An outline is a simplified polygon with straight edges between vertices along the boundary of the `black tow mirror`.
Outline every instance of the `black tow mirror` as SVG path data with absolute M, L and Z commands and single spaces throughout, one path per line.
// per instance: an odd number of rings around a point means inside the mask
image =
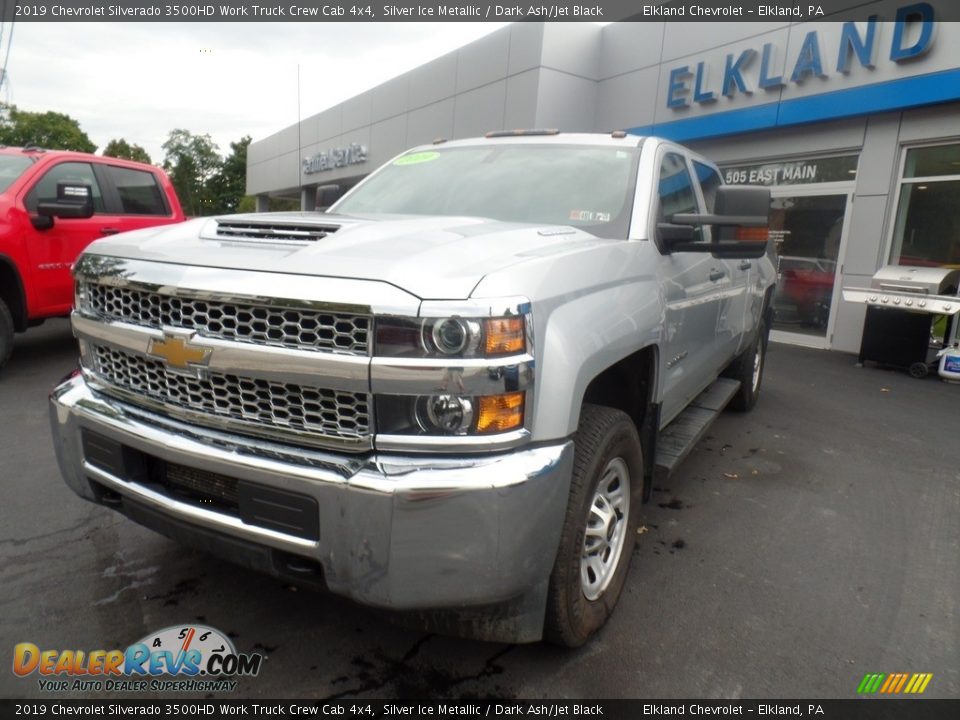
M 714 214 L 677 214 L 670 216 L 669 223 L 658 225 L 658 231 L 670 252 L 708 252 L 719 258 L 760 258 L 766 253 L 769 234 L 770 190 L 764 187 L 742 186 L 719 186 L 717 190 Z M 713 226 L 714 231 L 711 242 L 695 242 L 696 228 L 703 225 Z M 678 229 L 675 233 L 672 228 L 689 228 L 689 239 Z M 671 240 L 670 235 L 677 239 Z
M 61 182 L 57 184 L 57 200 L 41 200 L 37 206 L 37 213 L 42 218 L 63 218 L 80 219 L 92 217 L 94 209 L 91 185 L 86 184 Z

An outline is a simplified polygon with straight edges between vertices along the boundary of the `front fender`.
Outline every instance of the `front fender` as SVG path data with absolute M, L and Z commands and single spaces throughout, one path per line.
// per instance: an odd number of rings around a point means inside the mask
M 655 277 L 649 276 L 627 284 L 603 288 L 565 301 L 552 308 L 538 321 L 545 324 L 540 351 L 537 378 L 537 399 L 533 425 L 535 441 L 568 436 L 576 431 L 584 394 L 591 381 L 612 365 L 641 349 L 658 343 L 664 318 L 662 298 Z

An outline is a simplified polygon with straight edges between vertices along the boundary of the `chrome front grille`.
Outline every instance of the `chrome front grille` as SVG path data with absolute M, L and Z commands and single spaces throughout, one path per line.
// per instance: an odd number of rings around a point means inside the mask
M 218 418 L 239 430 L 246 429 L 257 434 L 266 429 L 272 434 L 304 432 L 314 434 L 320 438 L 355 440 L 370 435 L 370 404 L 368 395 L 246 377 L 232 374 L 208 372 L 198 377 L 171 372 L 162 362 L 102 345 L 92 347 L 96 374 L 107 383 L 122 390 L 204 417 Z
M 194 330 L 200 336 L 263 345 L 284 347 L 293 349 L 332 352 L 363 356 L 369 353 L 370 320 L 368 316 L 207 300 L 173 296 L 131 288 L 89 283 L 86 288 L 88 309 L 100 317 L 159 329 L 168 326 Z

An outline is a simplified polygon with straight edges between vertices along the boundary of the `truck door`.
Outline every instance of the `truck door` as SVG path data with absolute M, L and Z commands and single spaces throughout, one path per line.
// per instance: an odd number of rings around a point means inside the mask
M 745 346 L 747 329 L 752 327 L 752 320 L 748 317 L 751 303 L 749 293 L 754 261 L 744 259 L 716 260 L 725 270 L 726 276 L 718 283 L 717 352 L 717 365 L 713 371 L 719 371 Z M 714 213 L 717 188 L 723 183 L 716 169 L 704 163 L 694 160 L 693 166 L 703 200 L 705 213 Z
M 38 231 L 26 217 L 23 222 L 26 249 L 30 264 L 30 272 L 36 315 L 45 316 L 68 313 L 72 305 L 73 297 L 72 265 L 79 254 L 90 242 L 101 237 L 101 229 L 110 224 L 105 212 L 103 193 L 90 163 L 70 161 L 59 163 L 49 168 L 23 196 L 23 204 L 27 216 L 35 216 L 38 203 L 42 200 L 55 200 L 57 196 L 57 184 L 62 182 L 87 184 L 93 189 L 94 215 L 89 218 L 56 218 L 52 228 Z
M 44 199 L 55 199 L 59 181 L 89 184 L 93 190 L 94 216 L 86 219 L 55 218 L 53 228 L 39 231 L 26 221 L 27 246 L 35 280 L 35 314 L 45 316 L 69 313 L 73 299 L 72 264 L 83 250 L 93 241 L 110 235 L 174 221 L 173 211 L 155 174 L 149 171 L 100 163 L 61 162 L 50 168 L 27 192 L 23 201 L 28 215 L 35 215 L 38 202 Z
M 720 296 L 729 279 L 729 270 L 724 263 L 705 253 L 678 252 L 664 255 L 660 259 L 666 313 L 659 371 L 663 380 L 663 403 L 661 421 L 665 425 L 690 402 L 713 379 L 718 361 L 717 328 Z M 695 213 L 700 210 L 686 158 L 681 154 L 668 149 L 659 160 L 656 222 L 662 222 L 674 213 Z

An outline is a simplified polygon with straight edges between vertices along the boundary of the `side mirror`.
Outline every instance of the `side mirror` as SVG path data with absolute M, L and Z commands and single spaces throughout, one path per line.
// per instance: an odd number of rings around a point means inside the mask
M 317 211 L 322 211 L 334 204 L 339 199 L 342 194 L 340 185 L 336 184 L 330 184 L 317 187 L 315 197 L 315 207 Z
M 769 234 L 770 190 L 764 187 L 740 186 L 721 186 L 717 188 L 714 214 L 675 214 L 669 218 L 669 224 L 661 224 L 658 229 L 670 252 L 708 252 L 719 258 L 760 258 L 766 253 Z M 695 228 L 706 224 L 715 228 L 711 242 L 695 242 L 684 240 L 670 242 L 668 228 L 677 226 Z
M 37 206 L 37 212 L 40 217 L 53 218 L 90 218 L 94 213 L 94 209 L 91 186 L 87 184 L 60 182 L 57 186 L 57 197 L 55 201 L 47 200 L 41 200 Z

